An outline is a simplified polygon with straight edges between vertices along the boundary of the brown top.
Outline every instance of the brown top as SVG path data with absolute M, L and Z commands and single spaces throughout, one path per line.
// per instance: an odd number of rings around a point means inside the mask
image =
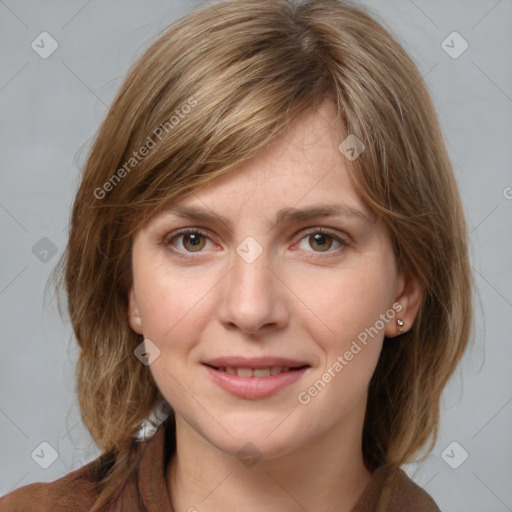
M 169 422 L 164 422 L 150 439 L 144 441 L 145 446 L 141 461 L 136 471 L 131 474 L 115 505 L 111 508 L 112 512 L 173 512 L 167 487 L 166 474 L 167 462 L 174 452 L 174 430 L 165 427 Z M 97 495 L 96 484 L 92 475 L 92 469 L 95 461 L 93 461 L 51 483 L 34 483 L 18 488 L 0 499 L 0 512 L 86 512 L 91 508 Z M 433 499 L 410 479 L 402 469 L 392 470 L 384 466 L 376 470 L 352 512 L 440 512 Z

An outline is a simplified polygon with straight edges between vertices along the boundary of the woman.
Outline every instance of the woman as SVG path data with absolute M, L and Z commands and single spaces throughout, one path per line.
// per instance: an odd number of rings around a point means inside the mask
M 470 278 L 464 216 L 454 177 L 432 102 L 416 66 L 390 34 L 361 9 L 337 0 L 231 0 L 205 7 L 177 21 L 148 49 L 129 74 L 100 129 L 87 161 L 74 205 L 68 246 L 59 268 L 66 289 L 70 316 L 81 351 L 77 371 L 79 401 L 84 422 L 103 453 L 98 459 L 52 483 L 27 485 L 0 500 L 0 510 L 160 511 L 277 510 L 353 511 L 439 510 L 431 497 L 408 478 L 400 466 L 432 448 L 438 429 L 440 395 L 466 348 L 471 318 Z M 137 438 L 141 426 L 163 405 L 170 412 L 151 437 Z

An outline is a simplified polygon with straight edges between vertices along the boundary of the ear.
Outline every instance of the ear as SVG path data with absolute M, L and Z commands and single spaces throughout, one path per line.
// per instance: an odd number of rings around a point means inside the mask
M 138 334 L 143 334 L 142 323 L 139 309 L 137 303 L 134 290 L 133 284 L 132 284 L 128 293 L 128 317 L 129 323 L 132 329 Z
M 400 273 L 397 280 L 397 284 L 395 288 L 395 299 L 393 305 L 393 309 L 396 313 L 394 319 L 386 324 L 385 337 L 394 337 L 404 333 L 411 329 L 422 302 L 424 291 L 420 281 L 418 277 L 410 274 Z

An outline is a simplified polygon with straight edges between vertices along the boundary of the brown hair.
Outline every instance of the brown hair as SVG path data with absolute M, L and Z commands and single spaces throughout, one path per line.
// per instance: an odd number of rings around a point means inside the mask
M 437 434 L 441 393 L 467 346 L 471 320 L 471 289 L 466 228 L 461 202 L 433 104 L 423 80 L 412 60 L 384 27 L 360 7 L 338 0 L 229 0 L 196 10 L 171 25 L 147 50 L 130 71 L 99 130 L 89 154 L 72 211 L 69 242 L 56 270 L 58 290 L 65 283 L 70 317 L 81 352 L 77 366 L 77 392 L 83 420 L 109 462 L 108 470 L 99 475 L 101 495 L 92 510 L 98 510 L 112 500 L 140 459 L 141 444 L 133 439 L 141 424 L 162 399 L 148 369 L 133 354 L 143 338 L 130 329 L 127 318 L 127 292 L 131 282 L 131 246 L 133 233 L 168 203 L 180 198 L 253 156 L 304 111 L 328 100 L 337 108 L 340 133 L 355 134 L 367 147 L 357 160 L 346 162 L 357 190 L 367 205 L 389 228 L 400 268 L 419 277 L 425 291 L 420 311 L 411 330 L 392 340 L 386 340 L 371 383 L 363 434 L 363 457 L 370 471 L 385 463 L 395 467 L 408 461 L 430 440 L 430 452 Z

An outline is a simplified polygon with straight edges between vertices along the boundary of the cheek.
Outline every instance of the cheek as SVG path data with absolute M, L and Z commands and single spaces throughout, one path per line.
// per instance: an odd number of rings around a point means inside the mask
M 214 287 L 215 281 L 208 272 L 199 273 L 196 268 L 193 275 L 185 269 L 170 271 L 164 263 L 147 266 L 137 274 L 135 283 L 144 332 L 144 337 L 154 342 L 160 351 L 159 355 L 150 366 L 149 369 L 157 386 L 163 394 L 166 400 L 179 410 L 187 406 L 187 394 L 183 392 L 183 385 L 188 381 L 190 366 L 197 358 L 196 347 L 212 315 L 212 294 L 208 292 Z
M 302 327 L 319 346 L 325 355 L 324 368 L 337 376 L 335 387 L 349 381 L 352 388 L 358 383 L 360 388 L 368 383 L 378 361 L 387 323 L 394 321 L 394 311 L 389 311 L 392 300 L 394 280 L 394 260 L 385 256 L 380 258 L 373 255 L 361 256 L 355 264 L 331 271 L 326 279 L 319 281 L 317 275 L 302 275 L 294 281 L 294 289 L 308 307 L 300 320 Z
M 303 296 L 308 297 L 311 310 L 304 314 L 302 326 L 324 354 L 323 366 L 314 377 L 298 398 L 301 404 L 314 403 L 316 414 L 330 420 L 324 420 L 333 425 L 349 411 L 357 407 L 365 407 L 368 386 L 379 359 L 383 341 L 385 325 L 381 319 L 381 315 L 386 313 L 389 302 L 391 284 L 380 267 L 372 269 L 367 265 L 364 272 L 354 269 L 338 272 L 322 290 L 302 281 L 301 293 L 305 294 L 307 289 L 316 290 Z
M 186 407 L 187 399 L 183 392 L 183 384 L 190 381 L 190 371 L 200 357 L 200 342 L 214 314 L 214 299 L 215 285 L 219 278 L 208 270 L 200 271 L 196 268 L 192 271 L 185 269 L 169 269 L 169 265 L 164 263 L 144 267 L 144 271 L 137 275 L 138 280 L 137 297 L 140 306 L 145 338 L 149 338 L 161 352 L 149 368 L 157 386 L 163 394 L 166 400 L 178 409 Z M 199 399 L 202 395 L 200 389 L 193 392 Z
M 307 318 L 318 325 L 321 330 L 340 341 L 355 337 L 365 329 L 375 325 L 381 314 L 385 313 L 389 307 L 392 294 L 392 283 L 388 275 L 379 268 L 373 268 L 367 265 L 362 272 L 357 269 L 345 269 L 331 273 L 322 285 L 317 279 L 304 279 L 303 275 L 296 282 L 295 289 L 298 295 L 310 309 Z M 383 328 L 379 321 L 377 327 Z
M 204 327 L 211 313 L 211 296 L 209 292 L 214 287 L 215 281 L 208 271 L 200 272 L 196 269 L 192 271 L 185 269 L 171 269 L 164 261 L 140 267 L 140 272 L 136 273 L 135 287 L 144 330 L 144 336 L 155 342 L 162 351 L 183 351 L 188 348 L 187 344 L 198 337 L 197 335 Z

